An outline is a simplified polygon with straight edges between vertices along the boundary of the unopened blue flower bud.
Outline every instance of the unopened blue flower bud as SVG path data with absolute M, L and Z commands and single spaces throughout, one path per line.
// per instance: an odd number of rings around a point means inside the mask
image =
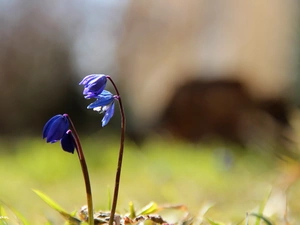
M 104 89 L 106 85 L 107 81 L 107 76 L 103 74 L 92 74 L 87 76 L 78 84 L 80 85 L 84 85 L 84 88 L 83 95 L 85 95 L 85 98 L 96 98 Z

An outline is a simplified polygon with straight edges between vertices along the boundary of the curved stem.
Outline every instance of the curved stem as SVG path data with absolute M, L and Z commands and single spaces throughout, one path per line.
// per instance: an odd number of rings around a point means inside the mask
M 88 170 L 84 155 L 81 145 L 79 137 L 74 125 L 70 117 L 66 114 L 65 114 L 67 117 L 70 124 L 73 135 L 75 139 L 76 145 L 76 149 L 81 166 L 84 178 L 85 185 L 87 198 L 88 214 L 88 221 L 89 225 L 94 225 L 93 208 L 92 194 L 89 176 Z
M 121 129 L 120 146 L 118 162 L 117 167 L 115 182 L 115 187 L 114 191 L 113 200 L 110 217 L 109 224 L 109 225 L 113 225 L 114 217 L 116 209 L 118 196 L 120 180 L 122 164 L 123 156 L 124 145 L 125 137 L 125 123 L 126 125 L 125 119 L 125 115 L 124 110 L 119 92 L 114 82 L 109 75 L 108 77 L 107 75 L 107 79 L 109 79 L 114 87 L 115 90 L 118 97 L 118 99 L 117 99 L 119 103 L 121 118 Z

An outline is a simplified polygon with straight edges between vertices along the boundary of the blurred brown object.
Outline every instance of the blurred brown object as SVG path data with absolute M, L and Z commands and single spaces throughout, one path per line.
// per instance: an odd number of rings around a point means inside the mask
M 276 99 L 265 101 L 258 101 L 253 99 L 241 84 L 235 81 L 219 81 L 207 82 L 198 80 L 188 82 L 179 88 L 165 109 L 158 126 L 171 132 L 176 138 L 183 138 L 193 142 L 199 141 L 204 138 L 219 137 L 242 144 L 246 144 L 252 141 L 256 142 L 260 139 L 283 144 L 289 142 L 285 132 L 291 129 L 288 119 L 289 109 L 286 100 Z
M 122 83 L 132 109 L 129 120 L 135 125 L 131 128 L 137 134 L 143 134 L 157 125 L 162 128 L 166 128 L 176 136 L 195 141 L 208 134 L 216 134 L 229 139 L 243 142 L 251 140 L 253 135 L 258 139 L 269 138 L 275 140 L 284 133 L 288 125 L 288 98 L 292 82 L 295 77 L 295 69 L 296 61 L 295 56 L 296 32 L 294 28 L 296 22 L 299 5 L 296 1 L 275 1 L 270 0 L 256 1 L 249 0 L 243 1 L 233 0 L 225 1 L 191 0 L 185 1 L 175 0 L 155 1 L 131 1 L 125 22 L 124 36 L 119 51 L 119 58 Z

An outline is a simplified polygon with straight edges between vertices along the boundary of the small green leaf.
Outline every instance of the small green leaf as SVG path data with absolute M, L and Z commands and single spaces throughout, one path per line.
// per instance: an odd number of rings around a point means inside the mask
M 75 223 L 71 221 L 67 221 L 63 224 L 66 225 L 75 225 Z M 89 224 L 85 222 L 81 222 L 78 224 L 83 225 L 89 225 Z
M 158 205 L 154 202 L 150 202 L 149 204 L 144 207 L 139 211 L 135 214 L 140 215 L 146 215 L 156 212 L 158 209 Z
M 201 225 L 203 223 L 205 214 L 210 210 L 208 209 L 210 209 L 215 205 L 212 203 L 208 203 L 203 206 L 202 207 L 199 212 L 197 216 L 195 221 L 194 222 L 195 225 Z
M 52 208 L 58 212 L 67 220 L 66 224 L 71 225 L 80 225 L 81 223 L 82 222 L 78 219 L 69 214 L 60 206 L 49 197 L 41 192 L 37 190 L 33 190 L 36 194 Z
M 75 210 L 69 214 L 72 216 L 75 217 L 77 214 L 77 210 Z
M 15 209 L 11 207 L 10 208 L 10 209 L 16 216 L 20 222 L 24 225 L 30 225 L 30 224 L 24 216 L 19 212 Z
M 136 214 L 133 203 L 131 200 L 129 203 L 129 217 L 130 219 L 134 219 L 136 216 Z
M 6 216 L 6 213 L 4 208 L 3 205 L 0 205 L 0 216 Z
M 212 225 L 224 225 L 224 223 L 214 221 L 208 218 L 205 219 Z
M 8 222 L 7 224 L 6 219 L 0 218 L 0 225 L 8 225 Z
M 5 220 L 7 220 L 7 216 L 5 215 L 7 215 L 3 206 L 4 205 L 0 205 L 0 225 L 8 225 L 7 221 Z M 2 203 L 1 200 L 0 203 Z
M 248 214 L 254 216 L 261 219 L 268 225 L 272 225 L 272 224 L 267 218 L 262 215 L 255 213 L 250 213 L 252 214 Z
M 30 225 L 30 224 L 21 213 L 14 208 L 10 206 L 9 206 L 3 202 L 1 200 L 2 205 L 0 205 L 0 217 L 1 215 L 0 221 L 1 222 L 0 224 L 9 224 L 6 221 L 6 219 L 8 219 L 7 215 L 3 206 L 4 205 L 13 213 L 15 217 L 19 222 L 20 223 L 24 225 Z

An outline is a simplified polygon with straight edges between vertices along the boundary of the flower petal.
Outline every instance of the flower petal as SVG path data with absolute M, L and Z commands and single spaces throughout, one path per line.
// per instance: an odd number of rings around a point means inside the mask
M 84 88 L 83 95 L 86 95 L 85 98 L 90 98 L 95 97 L 100 94 L 104 89 L 106 85 L 107 81 L 107 76 L 103 74 L 94 74 L 86 76 L 79 84 L 81 85 L 84 85 Z
M 64 116 L 60 115 L 62 116 L 57 117 L 56 119 L 51 122 L 53 123 L 49 125 L 48 131 L 46 135 L 47 139 L 47 142 L 49 142 L 53 143 L 61 139 L 67 131 L 69 126 L 69 124 L 68 119 Z
M 103 74 L 90 74 L 92 75 L 88 75 L 83 78 L 83 80 L 78 84 L 81 85 L 85 85 L 95 78 L 99 77 L 100 76 L 107 76 Z
M 84 93 L 83 92 L 84 98 L 89 99 L 93 98 L 97 98 L 98 94 L 98 93 L 86 91 L 88 92 Z
M 61 146 L 64 151 L 68 152 L 73 154 L 75 149 L 75 141 L 72 133 L 71 130 L 68 130 L 62 138 L 61 141 Z
M 110 96 L 110 97 L 114 95 L 110 92 L 106 90 L 103 90 L 98 96 L 97 98 L 105 97 L 106 96 Z
M 97 107 L 104 106 L 111 104 L 114 100 L 115 99 L 113 95 L 103 95 L 101 96 L 102 95 L 98 96 L 96 101 L 87 106 L 88 109 L 92 109 Z
M 43 139 L 47 137 L 50 129 L 54 121 L 59 118 L 63 116 L 59 114 L 60 115 L 56 115 L 54 116 L 49 120 L 48 120 L 43 129 L 43 134 L 42 132 L 43 138 Z
M 106 111 L 104 116 L 102 120 L 102 127 L 106 126 L 114 114 L 114 101 L 107 109 L 107 111 Z

